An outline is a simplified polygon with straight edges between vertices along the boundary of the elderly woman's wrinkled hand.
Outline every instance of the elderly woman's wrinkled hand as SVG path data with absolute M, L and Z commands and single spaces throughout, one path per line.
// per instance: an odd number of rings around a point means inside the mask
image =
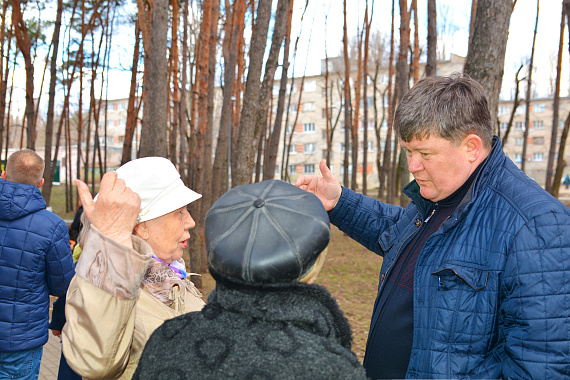
M 99 191 L 96 202 L 92 198 L 87 185 L 83 182 L 79 180 L 75 180 L 79 197 L 83 205 L 84 212 L 91 223 L 103 234 L 119 243 L 129 246 L 131 245 L 131 234 L 136 224 L 141 202 L 139 195 L 126 186 L 124 180 L 118 178 L 116 173 L 112 171 L 106 173 L 101 179 Z

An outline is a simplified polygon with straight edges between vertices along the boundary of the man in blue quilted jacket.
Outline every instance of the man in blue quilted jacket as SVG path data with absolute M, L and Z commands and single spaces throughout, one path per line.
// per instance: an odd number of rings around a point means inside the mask
M 486 98 L 480 85 L 466 76 L 454 75 L 450 77 L 428 77 L 418 82 L 403 98 L 395 114 L 394 127 L 408 161 L 408 168 L 415 179 L 402 190 L 412 199 L 407 208 L 383 203 L 341 187 L 324 162 L 320 164 L 321 176 L 302 176 L 296 185 L 316 194 L 329 212 L 331 222 L 367 248 L 383 257 L 378 292 L 373 311 L 364 361 L 367 374 L 372 379 L 398 378 L 557 379 L 570 377 L 570 209 L 551 196 L 520 170 L 503 152 L 500 140 L 495 136 Z
M 74 274 L 67 225 L 61 218 L 46 209 L 46 204 L 39 189 L 43 183 L 44 160 L 32 150 L 24 150 L 13 153 L 7 160 L 6 171 L 2 172 L 0 182 L 0 379 L 38 379 L 43 346 L 48 340 L 49 306 L 49 295 L 60 296 L 64 295 Z

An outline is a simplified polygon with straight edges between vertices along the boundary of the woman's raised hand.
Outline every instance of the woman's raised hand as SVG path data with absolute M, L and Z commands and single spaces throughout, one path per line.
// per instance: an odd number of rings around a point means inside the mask
M 103 234 L 119 243 L 129 246 L 131 246 L 131 234 L 136 224 L 141 202 L 139 195 L 126 186 L 124 180 L 118 178 L 116 172 L 111 171 L 104 174 L 101 180 L 97 200 L 94 202 L 87 185 L 80 180 L 75 180 L 76 185 L 79 197 L 82 203 L 84 212 L 91 223 Z
M 321 160 L 319 167 L 322 175 L 304 175 L 298 178 L 295 185 L 300 188 L 308 191 L 316 195 L 321 201 L 326 210 L 328 211 L 332 210 L 338 201 L 342 193 L 342 189 L 338 181 L 326 165 L 326 160 Z

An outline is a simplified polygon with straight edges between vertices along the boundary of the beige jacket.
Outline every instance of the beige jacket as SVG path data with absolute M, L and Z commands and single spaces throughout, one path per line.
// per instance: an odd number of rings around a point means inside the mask
M 152 295 L 141 283 L 143 277 L 152 257 L 151 247 L 140 238 L 133 236 L 133 249 L 121 245 L 103 235 L 91 225 L 91 230 L 76 269 L 76 274 L 69 286 L 65 311 L 67 321 L 62 332 L 62 342 L 63 352 L 71 368 L 86 379 L 131 379 L 145 344 L 154 330 L 167 320 L 188 312 L 202 310 L 204 303 L 201 298 L 190 292 L 186 292 L 186 298 L 182 297 L 178 284 L 172 288 L 172 298 L 174 302 L 169 308 Z

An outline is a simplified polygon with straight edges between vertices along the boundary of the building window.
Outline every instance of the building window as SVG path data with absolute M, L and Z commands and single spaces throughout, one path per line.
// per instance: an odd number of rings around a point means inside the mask
M 522 154 L 520 153 L 515 153 L 514 162 L 518 163 L 522 162 Z
M 516 122 L 515 123 L 515 130 L 524 130 L 524 128 L 525 122 L 523 121 L 518 121 Z
M 542 136 L 538 136 L 540 137 L 534 137 L 533 140 L 533 145 L 544 145 L 544 137 Z
M 292 155 L 296 154 L 297 153 L 296 150 L 296 146 L 295 144 L 291 144 L 290 146 L 289 144 L 289 154 Z
M 304 173 L 307 174 L 314 174 L 315 172 L 315 165 L 313 164 L 304 164 Z
M 315 148 L 314 143 L 307 143 L 305 144 L 304 145 L 304 154 L 313 154 L 315 152 Z
M 373 152 L 373 143 L 372 141 L 368 141 L 367 144 L 367 152 Z M 364 142 L 361 142 L 360 145 L 360 151 L 364 151 Z
M 543 161 L 544 159 L 544 153 L 533 153 L 533 161 Z
M 340 175 L 344 175 L 344 165 L 341 165 L 340 168 Z M 349 165 L 348 168 L 348 174 L 352 174 L 352 165 Z
M 381 125 L 381 129 L 387 129 L 388 127 L 388 121 L 385 117 Z
M 545 111 L 545 105 L 542 103 L 538 104 L 533 105 L 533 112 L 536 113 L 540 113 Z
M 340 152 L 343 153 L 344 153 L 345 149 L 345 145 L 344 143 L 340 143 Z M 352 152 L 351 145 L 349 145 L 349 153 L 351 153 Z
M 515 139 L 515 145 L 520 146 L 522 146 L 524 141 L 524 138 L 520 137 L 516 138 Z
M 304 133 L 308 133 L 315 132 L 315 124 L 313 123 L 304 123 L 303 126 L 303 131 Z
M 303 106 L 303 111 L 306 112 L 311 112 L 315 111 L 315 103 L 313 102 L 305 102 Z
M 508 126 L 508 122 L 501 122 L 500 125 L 500 130 L 505 131 L 506 131 L 506 130 Z
M 509 107 L 507 106 L 499 106 L 498 111 L 498 113 L 499 117 L 501 115 L 508 114 L 509 112 Z
M 538 129 L 544 129 L 544 121 L 542 120 L 537 120 L 533 122 L 533 128 Z
M 516 110 L 515 114 L 525 114 L 526 106 L 524 105 L 519 105 Z
M 297 109 L 297 105 L 295 104 L 290 104 L 289 106 L 288 113 L 296 113 Z
M 312 92 L 316 91 L 317 87 L 316 85 L 316 81 L 312 80 L 313 81 L 306 81 L 304 84 L 303 91 L 306 92 Z

